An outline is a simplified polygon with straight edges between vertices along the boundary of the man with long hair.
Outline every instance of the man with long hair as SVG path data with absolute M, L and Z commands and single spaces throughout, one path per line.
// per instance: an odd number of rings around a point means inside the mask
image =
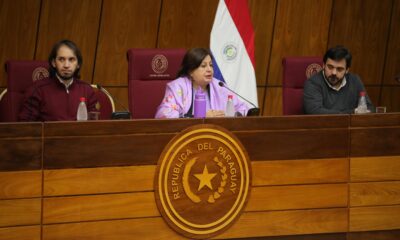
M 79 80 L 79 73 L 83 62 L 81 52 L 74 42 L 67 40 L 63 40 L 56 43 L 50 52 L 48 60 L 50 77 L 48 78 L 36 81 L 26 92 L 24 102 L 19 115 L 19 121 L 69 121 L 76 120 L 78 106 L 80 102 L 80 98 L 85 97 L 88 112 L 97 110 L 95 108 L 97 101 L 95 93 L 89 84 Z

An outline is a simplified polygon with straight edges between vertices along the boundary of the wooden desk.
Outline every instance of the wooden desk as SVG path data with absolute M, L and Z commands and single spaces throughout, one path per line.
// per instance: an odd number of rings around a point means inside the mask
M 252 162 L 253 176 L 252 191 L 245 211 L 234 225 L 217 238 L 267 237 L 262 239 L 386 239 L 400 239 L 400 114 L 371 114 L 366 115 L 302 116 L 217 119 L 145 120 L 119 121 L 30 123 L 0 124 L 0 239 L 182 239 L 162 219 L 155 204 L 153 182 L 158 157 L 169 140 L 183 129 L 196 124 L 207 123 L 219 125 L 233 132 L 245 146 Z

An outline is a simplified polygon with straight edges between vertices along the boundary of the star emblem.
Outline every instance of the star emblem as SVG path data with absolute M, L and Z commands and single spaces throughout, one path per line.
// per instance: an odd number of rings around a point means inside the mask
M 211 185 L 211 181 L 216 175 L 216 173 L 209 173 L 207 167 L 207 165 L 205 165 L 204 169 L 202 174 L 194 174 L 195 177 L 200 180 L 199 187 L 198 186 L 198 191 L 199 191 L 205 186 L 206 186 L 211 190 L 213 190 L 212 183 Z

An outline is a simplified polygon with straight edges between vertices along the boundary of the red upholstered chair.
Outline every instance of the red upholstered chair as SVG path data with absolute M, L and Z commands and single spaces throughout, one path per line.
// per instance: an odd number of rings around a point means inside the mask
M 283 66 L 283 115 L 297 115 L 304 114 L 303 103 L 303 89 L 304 83 L 309 77 L 318 72 L 322 69 L 323 62 L 321 57 L 285 57 L 282 62 Z
M 161 102 L 165 92 L 165 87 L 168 82 L 176 78 L 176 75 L 180 67 L 183 57 L 186 52 L 186 49 L 129 49 L 127 53 L 128 61 L 128 85 L 129 109 L 132 115 L 132 118 L 154 118 L 158 106 Z
M 7 87 L 6 91 L 2 97 L 0 101 L 0 121 L 5 122 L 12 122 L 17 121 L 19 111 L 23 101 L 25 91 L 34 81 L 39 80 L 43 78 L 48 77 L 49 73 L 47 69 L 48 69 L 48 65 L 47 61 L 36 61 L 28 60 L 24 61 L 16 60 L 10 60 L 6 62 L 7 82 Z

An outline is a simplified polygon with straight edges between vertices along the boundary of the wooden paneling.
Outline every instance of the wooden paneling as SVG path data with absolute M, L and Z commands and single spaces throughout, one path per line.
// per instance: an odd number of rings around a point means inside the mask
M 131 136 L 110 136 L 88 137 L 83 136 L 58 139 L 46 139 L 44 145 L 48 149 L 44 154 L 44 169 L 67 168 L 96 167 L 138 165 L 156 164 L 161 153 L 164 147 L 174 135 L 170 134 L 160 135 L 153 135 L 139 134 Z M 78 151 L 71 151 L 71 149 L 81 149 Z
M 339 232 L 344 232 L 347 228 L 347 212 L 343 209 L 328 209 L 324 210 L 277 211 L 269 212 L 244 213 L 232 228 L 217 237 L 220 238 L 231 238 L 261 236 L 270 236 L 296 234 Z M 43 228 L 43 239 L 61 240 L 62 239 L 131 239 L 133 235 L 137 239 L 182 239 L 173 230 L 169 229 L 160 217 L 152 218 L 122 220 L 94 222 L 87 222 L 68 224 L 45 225 Z
M 366 231 L 381 230 L 400 229 L 400 205 L 395 206 L 371 207 L 350 208 L 350 212 L 349 214 L 350 218 L 349 229 L 351 231 Z
M 393 0 L 393 6 L 391 9 L 392 12 L 391 17 L 391 21 L 389 37 L 387 48 L 384 73 L 383 84 L 395 84 L 395 76 L 400 75 L 400 45 L 398 44 L 400 41 L 400 33 L 398 30 L 400 27 L 400 0 Z M 397 95 L 398 99 L 400 95 L 399 92 Z M 400 107 L 395 110 L 400 111 Z
M 15 200 L 0 200 L 0 227 L 14 226 L 21 225 L 29 225 L 40 224 L 41 212 L 41 199 L 17 199 Z
M 282 58 L 288 56 L 318 56 L 322 55 L 326 49 L 329 29 L 332 1 L 304 0 L 305 1 L 288 0 L 278 1 L 274 31 L 271 57 L 268 75 L 268 85 L 282 85 Z
M 283 100 L 282 93 L 282 87 L 267 87 L 266 90 L 266 94 L 265 101 L 263 107 L 263 115 L 266 116 L 277 116 L 282 115 L 283 111 L 283 107 L 282 98 Z
M 0 239 L 9 240 L 28 240 L 26 239 L 33 240 L 40 240 L 41 238 L 41 227 L 39 226 L 25 226 L 21 227 L 16 227 L 0 228 Z
M 400 204 L 400 181 L 394 182 L 382 182 L 360 183 L 354 183 L 350 184 L 350 206 L 362 206 L 385 205 L 391 205 Z
M 109 92 L 113 98 L 115 105 L 116 111 L 126 111 L 129 109 L 128 92 L 128 88 L 124 87 L 119 87 L 115 88 L 111 87 L 106 87 L 107 91 L 109 91 Z M 98 81 L 98 78 L 96 77 L 95 76 L 94 81 Z
M 156 47 L 160 9 L 162 0 L 149 0 L 145 1 L 137 0 L 122 0 L 118 1 L 104 0 L 103 4 L 99 37 L 93 82 L 108 86 L 127 86 L 128 67 L 126 53 L 129 48 L 152 48 Z
M 351 131 L 351 153 L 350 153 L 352 157 L 380 156 L 387 156 L 400 155 L 400 128 L 398 125 L 393 127 L 367 128 L 352 128 Z
M 101 5 L 101 0 L 87 0 L 83 1 L 79 0 L 61 0 L 57 1 L 47 0 L 43 0 L 40 18 L 39 34 L 37 42 L 37 53 L 35 58 L 45 60 L 47 59 L 53 45 L 57 42 L 63 39 L 69 39 L 76 43 L 80 49 L 83 57 L 83 65 L 81 69 L 81 79 L 91 84 L 94 64 L 98 30 L 99 28 Z
M 273 131 L 264 131 L 254 132 L 236 133 L 239 139 L 245 147 L 251 160 L 278 160 L 297 159 L 320 158 L 330 158 L 345 157 L 348 153 L 348 132 L 344 129 L 321 129 L 319 130 L 311 130 Z M 264 146 L 264 148 L 260 148 L 259 145 Z M 282 148 L 282 146 L 286 146 L 286 148 Z M 290 152 L 286 150 L 290 148 Z
M 308 185 L 290 186 L 268 187 L 252 187 L 251 197 L 245 210 L 246 212 L 253 211 L 266 211 L 275 210 L 298 209 L 324 208 L 343 207 L 347 207 L 348 193 L 347 184 L 323 184 L 319 185 Z
M 132 218 L 151 217 L 160 216 L 155 203 L 154 196 L 154 192 L 142 192 L 140 193 L 108 194 L 104 195 L 82 196 L 47 198 L 44 199 L 43 208 L 43 220 L 45 224 L 56 223 L 118 219 Z M 323 185 L 310 185 L 271 187 L 257 187 L 252 189 L 252 196 L 244 212 L 255 212 L 275 210 L 323 208 L 347 207 L 347 185 L 343 184 L 325 184 Z
M 332 18 L 329 37 L 329 46 L 334 46 L 339 44 L 344 45 L 349 49 L 353 56 L 353 60 L 351 70 L 360 75 L 363 80 L 364 84 L 380 84 L 383 74 L 383 70 L 385 59 L 385 52 L 388 35 L 392 3 L 392 0 L 383 0 L 378 2 L 373 0 L 354 0 L 350 1 L 344 0 L 335 0 L 332 13 Z
M 262 111 L 263 113 L 263 108 L 265 92 L 265 87 L 257 87 L 257 91 L 258 103 L 258 108 L 260 108 L 260 116 L 264 115 L 263 114 Z
M 314 159 L 312 160 L 279 161 L 268 161 L 252 162 L 252 169 L 253 175 L 252 182 L 253 186 L 275 185 L 298 184 L 327 183 L 334 183 L 347 182 L 348 178 L 348 159 Z
M 29 197 L 40 197 L 42 190 L 42 171 L 19 171 L 17 172 L 0 172 L 0 199 L 14 198 Z
M 252 19 L 253 26 L 255 33 L 255 59 L 256 64 L 255 68 L 257 84 L 258 86 L 262 86 L 266 85 L 267 73 L 267 66 L 269 65 L 271 48 L 271 44 L 272 40 L 275 15 L 277 0 L 249 0 L 248 2 L 251 15 Z M 258 95 L 259 103 L 261 98 L 262 99 L 260 95 Z M 261 109 L 262 109 L 262 104 L 259 104 Z
M 160 14 L 159 32 L 157 48 L 183 48 L 204 47 L 208 47 L 209 45 L 210 34 L 215 15 L 217 9 L 218 1 L 210 0 L 195 0 L 191 1 L 181 0 L 171 0 L 163 2 L 162 10 Z
M 352 232 L 347 234 L 347 240 L 364 240 L 368 239 L 379 240 L 398 240 L 400 235 L 400 230 L 389 230 L 385 231 L 380 231 L 360 232 Z
M 126 192 L 149 191 L 153 190 L 153 182 L 156 165 L 150 165 L 148 166 L 120 167 L 100 168 L 71 169 L 49 170 L 44 170 L 44 196 L 51 196 L 74 195 L 88 194 L 109 193 Z
M 153 192 L 142 192 L 140 193 L 112 194 L 87 196 L 65 197 L 45 198 L 43 202 L 43 222 L 46 224 L 54 223 L 73 222 L 117 219 L 136 218 L 160 216 L 160 214 L 155 203 L 154 194 Z
M 31 170 L 40 169 L 41 165 L 42 145 L 41 141 L 42 127 L 41 123 L 26 124 L 16 123 L 14 124 L 0 124 L 0 154 L 1 158 L 0 165 L 0 171 L 27 170 Z
M 388 157 L 376 157 L 354 158 L 350 158 L 350 178 L 352 182 L 369 181 L 381 181 L 400 180 L 400 156 L 392 156 Z
M 132 238 L 137 239 L 159 240 L 180 239 L 186 239 L 177 234 L 176 232 L 169 228 L 161 217 L 154 218 L 148 218 L 110 221 L 90 222 L 67 224 L 43 225 L 43 240 L 61 240 L 80 239 L 113 240 L 131 240 Z
M 399 102 L 400 96 L 400 84 L 397 86 L 383 86 L 382 89 L 382 98 L 380 104 L 382 106 L 386 106 L 387 108 L 387 112 L 400 112 L 400 100 Z
M 1 69 L 0 80 L 0 86 L 6 86 L 6 73 L 3 67 L 6 61 L 10 59 L 24 59 L 28 60 L 34 58 L 36 39 L 40 7 L 40 0 L 21 0 L 9 1 L 5 0 L 0 2 L 0 65 Z
M 244 213 L 234 225 L 226 232 L 217 237 L 224 238 L 254 237 L 261 236 L 294 235 L 299 234 L 322 233 L 339 232 L 346 232 L 348 227 L 347 220 L 348 216 L 347 209 L 336 209 L 307 210 L 289 211 L 276 211 L 266 212 Z

